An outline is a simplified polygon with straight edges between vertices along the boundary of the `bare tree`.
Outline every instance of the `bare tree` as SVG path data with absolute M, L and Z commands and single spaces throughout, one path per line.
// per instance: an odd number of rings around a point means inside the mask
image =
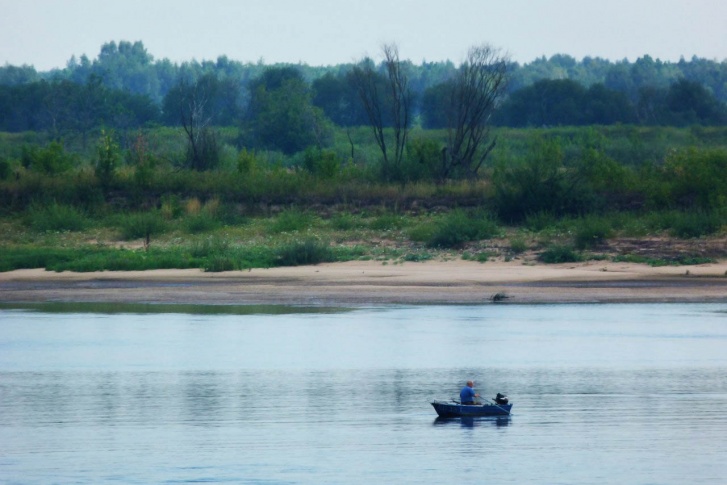
M 509 78 L 509 58 L 487 44 L 470 48 L 466 60 L 460 67 L 449 85 L 449 93 L 447 145 L 442 154 L 442 162 L 441 179 L 450 178 L 453 173 L 459 171 L 469 178 L 477 178 L 479 170 L 496 143 L 496 137 L 491 137 L 491 118 L 494 111 L 503 98 Z
M 384 56 L 383 67 L 386 75 L 379 74 L 373 61 L 367 58 L 358 63 L 352 71 L 352 80 L 356 88 L 365 110 L 376 141 L 383 155 L 382 171 L 385 178 L 389 179 L 397 175 L 401 166 L 409 130 L 411 114 L 412 95 L 408 78 L 399 56 L 398 47 L 394 44 L 386 44 L 381 47 Z M 384 128 L 387 122 L 391 124 L 393 133 L 393 153 L 389 152 Z
M 219 157 L 216 136 L 211 127 L 213 116 L 210 105 L 214 93 L 215 85 L 212 79 L 203 78 L 192 84 L 183 81 L 177 86 L 178 92 L 177 106 L 180 120 L 188 141 L 188 151 L 187 158 L 191 168 L 195 170 L 204 170 L 214 167 L 217 163 Z
M 388 78 L 389 98 L 392 120 L 392 125 L 394 137 L 394 163 L 398 169 L 401 165 L 408 135 L 411 111 L 412 95 L 409 85 L 408 78 L 399 58 L 398 47 L 394 44 L 389 44 L 382 47 L 384 55 L 384 61 Z

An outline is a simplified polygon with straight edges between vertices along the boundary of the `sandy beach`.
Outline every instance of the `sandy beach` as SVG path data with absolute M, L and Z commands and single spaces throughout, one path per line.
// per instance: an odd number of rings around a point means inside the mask
M 528 264 L 521 261 L 479 263 L 459 260 L 417 263 L 389 264 L 373 261 L 364 261 L 217 273 L 205 273 L 199 270 L 164 270 L 137 272 L 55 273 L 37 269 L 0 273 L 0 302 L 11 303 L 34 302 L 90 302 L 231 305 L 263 304 L 308 305 L 435 304 L 481 304 L 495 302 L 520 304 L 543 303 L 672 302 L 727 302 L 727 262 L 692 266 L 652 267 L 640 264 L 595 262 L 552 265 Z

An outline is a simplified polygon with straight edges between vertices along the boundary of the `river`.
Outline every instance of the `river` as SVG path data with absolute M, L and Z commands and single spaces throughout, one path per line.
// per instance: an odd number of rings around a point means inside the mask
M 247 483 L 252 484 L 391 483 L 648 484 L 727 483 L 727 304 L 393 306 L 362 308 L 329 308 L 58 305 L 0 306 L 0 484 L 90 483 Z M 429 401 L 454 398 L 468 378 L 485 397 L 506 393 L 514 404 L 512 417 L 438 420 Z

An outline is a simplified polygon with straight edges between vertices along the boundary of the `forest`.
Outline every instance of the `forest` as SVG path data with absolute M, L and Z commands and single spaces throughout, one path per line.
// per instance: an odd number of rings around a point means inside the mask
M 0 263 L 0 271 L 31 267 L 78 271 L 196 267 L 216 271 L 354 259 L 376 259 L 385 264 L 455 257 L 480 261 L 533 257 L 542 262 L 612 259 L 657 264 L 694 264 L 726 256 L 724 232 L 727 221 L 727 63 L 695 58 L 672 63 L 645 56 L 633 62 L 556 55 L 520 65 L 489 45 L 473 46 L 459 65 L 450 61 L 413 63 L 400 57 L 396 44 L 382 45 L 381 61 L 365 58 L 352 64 L 329 66 L 244 64 L 221 56 L 215 61 L 177 63 L 154 59 L 140 42 L 104 43 L 96 60 L 71 58 L 64 69 L 38 73 L 32 66 L 0 66 Z

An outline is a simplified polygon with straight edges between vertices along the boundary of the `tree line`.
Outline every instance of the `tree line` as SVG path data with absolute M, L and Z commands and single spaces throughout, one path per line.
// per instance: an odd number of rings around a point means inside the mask
M 121 129 L 152 123 L 174 126 L 181 124 L 178 102 L 182 91 L 192 85 L 207 86 L 208 97 L 215 106 L 214 125 L 235 126 L 245 119 L 260 113 L 253 98 L 262 96 L 259 89 L 270 81 L 274 90 L 276 71 L 287 77 L 294 71 L 302 94 L 333 123 L 339 126 L 361 126 L 369 121 L 352 76 L 357 64 L 330 66 L 243 64 L 221 56 L 217 60 L 174 64 L 166 59 L 155 61 L 140 42 L 104 43 L 97 58 L 92 61 L 85 56 L 70 59 L 65 69 L 39 73 L 31 66 L 0 66 L 0 130 L 12 132 L 27 131 L 48 131 L 57 136 L 71 130 L 82 133 L 92 124 Z M 497 125 L 518 127 L 625 123 L 647 125 L 719 125 L 727 122 L 727 63 L 695 58 L 674 63 L 664 62 L 645 56 L 632 63 L 627 61 L 615 62 L 587 57 L 580 61 L 566 55 L 557 55 L 521 65 L 507 60 L 508 80 L 503 104 L 491 120 Z M 447 82 L 456 76 L 458 67 L 451 62 L 423 62 L 417 66 L 407 59 L 398 62 L 406 74 L 412 95 L 410 124 L 419 119 L 424 128 L 444 128 L 447 124 L 442 98 Z M 373 65 L 376 71 L 385 75 L 386 61 Z M 382 119 L 385 126 L 393 126 L 387 110 Z
M 67 79 L 83 85 L 92 76 L 100 77 L 106 87 L 148 96 L 156 103 L 161 103 L 167 92 L 183 78 L 194 80 L 211 73 L 219 79 L 234 80 L 241 88 L 269 67 L 282 67 L 278 64 L 266 65 L 263 61 L 242 63 L 221 55 L 215 60 L 194 61 L 173 63 L 167 59 L 155 59 L 146 49 L 142 42 L 112 41 L 102 45 L 96 59 L 90 59 L 85 55 L 71 57 L 64 68 L 41 72 L 28 65 L 16 66 L 10 65 L 0 66 L 0 85 L 18 85 L 42 80 Z M 666 88 L 680 79 L 696 82 L 703 86 L 720 101 L 727 102 L 727 59 L 720 61 L 701 58 L 681 59 L 677 62 L 662 61 L 646 55 L 631 62 L 627 60 L 614 61 L 588 56 L 578 60 L 566 54 L 557 54 L 548 58 L 544 56 L 527 63 L 510 62 L 511 81 L 507 92 L 513 92 L 544 79 L 557 80 L 567 79 L 575 81 L 587 88 L 595 84 L 603 84 L 606 88 L 626 94 L 633 102 L 638 96 L 639 90 L 645 87 Z M 417 64 L 406 60 L 413 92 L 420 93 L 450 77 L 456 66 L 451 60 L 430 62 L 423 60 Z M 309 82 L 328 74 L 338 75 L 353 68 L 353 63 L 328 66 L 311 66 L 304 64 L 294 64 Z
M 21 83 L 22 72 L 13 71 L 15 83 L 0 85 L 0 131 L 42 131 L 56 141 L 76 138 L 85 150 L 89 135 L 112 129 L 123 134 L 144 126 L 164 125 L 181 128 L 186 140 L 185 167 L 200 172 L 218 167 L 222 150 L 218 127 L 237 126 L 236 149 L 277 151 L 287 156 L 305 152 L 304 162 L 312 166 L 326 165 L 336 128 L 345 129 L 351 146 L 351 159 L 356 158 L 350 128 L 367 125 L 380 153 L 379 177 L 386 182 L 413 180 L 411 174 L 438 181 L 476 177 L 497 142 L 492 127 L 537 127 L 622 124 L 657 125 L 722 125 L 727 123 L 727 108 L 706 85 L 682 77 L 666 84 L 643 85 L 635 92 L 614 89 L 599 81 L 587 86 L 573 79 L 540 79 L 526 85 L 523 81 L 523 69 L 490 45 L 472 46 L 459 66 L 448 63 L 415 65 L 400 57 L 396 44 L 382 45 L 382 62 L 367 57 L 351 65 L 317 70 L 301 65 L 257 66 L 254 76 L 240 64 L 221 58 L 205 72 L 194 69 L 200 64 L 181 65 L 175 76 L 167 76 L 169 87 L 159 102 L 143 92 L 160 76 L 144 76 L 153 67 L 169 66 L 167 62 L 154 62 L 141 43 L 105 44 L 96 62 L 72 60 L 60 76 Z M 604 63 L 593 59 L 579 64 L 567 56 L 554 56 L 549 62 L 583 76 L 583 64 L 604 68 Z M 641 59 L 632 65 L 631 74 L 654 80 L 642 72 L 659 73 L 674 65 Z M 440 137 L 409 137 L 412 128 L 441 129 Z M 121 65 L 101 75 L 98 67 Z M 87 78 L 70 79 L 84 69 L 89 73 Z M 127 149 L 134 138 L 130 136 L 122 143 Z M 113 76 L 107 73 L 127 73 L 126 77 Z M 5 66 L 5 78 L 13 70 Z

